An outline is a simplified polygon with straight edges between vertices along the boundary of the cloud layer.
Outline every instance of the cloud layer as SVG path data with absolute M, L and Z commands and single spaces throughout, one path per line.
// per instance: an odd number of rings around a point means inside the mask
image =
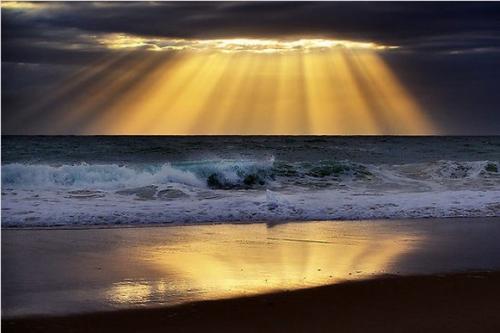
M 9 119 L 23 100 L 30 100 L 41 87 L 53 85 L 57 80 L 89 64 L 130 51 L 128 47 L 113 47 L 111 36 L 123 36 L 132 44 L 142 45 L 142 53 L 157 48 L 169 50 L 200 47 L 196 41 L 211 40 L 213 45 L 221 45 L 213 41 L 232 39 L 248 39 L 273 40 L 292 39 L 343 40 L 373 43 L 400 47 L 384 56 L 423 104 L 436 122 L 446 125 L 450 133 L 461 134 L 500 133 L 499 97 L 496 91 L 500 76 L 498 61 L 500 54 L 500 3 L 490 2 L 427 3 L 369 2 L 55 2 L 14 3 L 2 2 L 2 101 L 4 132 L 23 132 L 22 128 L 9 128 Z M 251 48 L 258 51 L 263 46 L 255 45 Z M 231 45 L 236 49 L 242 45 Z

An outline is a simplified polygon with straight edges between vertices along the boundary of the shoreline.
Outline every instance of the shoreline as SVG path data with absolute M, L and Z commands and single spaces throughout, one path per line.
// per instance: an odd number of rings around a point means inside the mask
M 68 225 L 42 226 L 10 226 L 4 227 L 0 225 L 0 231 L 17 231 L 70 230 L 95 230 L 149 228 L 178 227 L 216 226 L 219 225 L 266 225 L 272 227 L 276 225 L 294 224 L 301 223 L 320 223 L 339 222 L 354 223 L 365 222 L 398 221 L 406 221 L 411 222 L 420 220 L 427 221 L 436 220 L 446 222 L 453 220 L 461 221 L 470 219 L 479 220 L 492 220 L 499 219 L 500 215 L 488 215 L 486 216 L 444 216 L 436 217 L 432 216 L 426 217 L 393 217 L 377 218 L 355 219 L 303 219 L 260 221 L 256 220 L 238 221 L 233 221 L 195 222 L 183 222 L 179 223 L 171 222 L 145 223 L 131 224 L 133 223 L 113 224 L 97 224 L 81 225 L 75 224 L 74 226 Z
M 500 220 L 496 218 L 476 219 L 457 219 L 383 220 L 369 220 L 352 222 L 336 221 L 316 221 L 272 224 L 263 223 L 199 225 L 140 228 L 2 230 L 2 314 L 7 317 L 34 315 L 66 315 L 90 312 L 159 307 L 199 301 L 268 293 L 281 290 L 295 290 L 374 277 L 387 274 L 413 275 L 478 271 L 500 271 Z
M 4 332 L 136 332 L 158 332 L 166 330 L 188 332 L 214 332 L 218 331 L 259 332 L 325 332 L 329 331 L 344 332 L 425 332 L 468 332 L 472 331 L 491 332 L 500 330 L 500 271 L 405 276 L 386 276 L 363 280 L 346 282 L 311 288 L 218 300 L 208 300 L 158 308 L 125 310 L 61 316 L 32 316 L 1 319 Z

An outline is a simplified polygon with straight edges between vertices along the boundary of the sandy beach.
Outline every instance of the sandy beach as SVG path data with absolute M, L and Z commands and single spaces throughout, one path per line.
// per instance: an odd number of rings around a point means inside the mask
M 299 222 L 282 224 L 236 224 L 198 225 L 171 227 L 14 230 L 5 228 L 2 233 L 2 319 L 36 316 L 61 316 L 174 306 L 185 303 L 232 298 L 304 289 L 349 281 L 371 279 L 389 274 L 402 276 L 429 275 L 475 271 L 500 271 L 500 225 L 497 218 L 472 219 L 448 219 Z
M 59 317 L 35 317 L 3 321 L 3 332 L 201 332 L 365 332 L 499 332 L 500 326 L 498 312 L 500 308 L 500 272 L 490 272 L 410 277 L 388 277 L 326 286 L 309 289 L 216 301 L 207 301 L 157 309 L 118 311 Z

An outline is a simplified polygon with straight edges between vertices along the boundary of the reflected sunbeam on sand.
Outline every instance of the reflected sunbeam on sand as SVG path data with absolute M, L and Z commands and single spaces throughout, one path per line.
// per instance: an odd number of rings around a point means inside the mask
M 498 245 L 499 224 L 494 219 L 442 219 L 303 222 L 268 225 L 264 224 L 200 225 L 164 227 L 56 230 L 2 230 L 2 268 L 11 273 L 2 276 L 2 316 L 45 314 L 60 314 L 167 306 L 188 302 L 241 296 L 324 285 L 388 274 L 410 275 L 498 269 L 500 253 Z
M 167 304 L 203 299 L 212 299 L 308 287 L 339 282 L 345 280 L 362 278 L 387 273 L 399 256 L 408 252 L 422 240 L 418 237 L 405 235 L 385 234 L 366 226 L 361 238 L 353 226 L 332 225 L 312 222 L 310 227 L 300 228 L 293 224 L 280 225 L 269 228 L 264 225 L 233 226 L 229 225 L 201 226 L 182 229 L 181 243 L 174 239 L 151 246 L 138 247 L 132 251 L 128 250 L 132 261 L 145 261 L 157 274 L 158 278 L 150 280 L 127 280 L 116 283 L 106 292 L 106 297 L 114 304 L 143 304 L 152 303 Z

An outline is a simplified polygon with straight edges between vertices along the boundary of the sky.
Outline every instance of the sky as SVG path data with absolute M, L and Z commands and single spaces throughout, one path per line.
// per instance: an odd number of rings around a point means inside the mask
M 488 2 L 214 2 L 2 2 L 1 18 L 2 74 L 2 134 L 328 134 L 332 135 L 387 134 L 500 135 L 500 3 Z

